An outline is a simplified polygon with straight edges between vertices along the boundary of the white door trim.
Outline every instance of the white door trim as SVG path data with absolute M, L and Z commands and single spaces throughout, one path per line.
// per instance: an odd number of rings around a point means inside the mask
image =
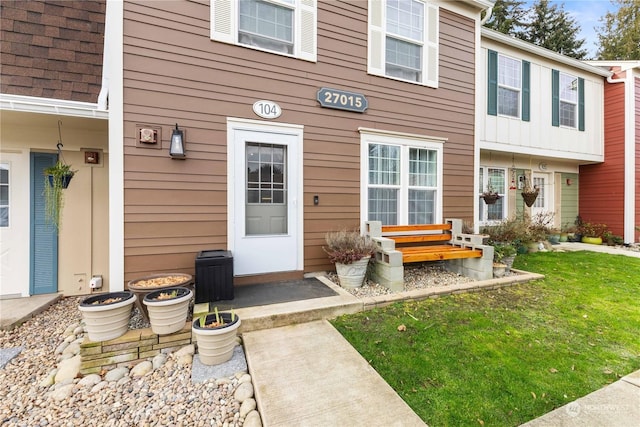
M 303 135 L 304 125 L 281 123 L 269 123 L 255 120 L 227 117 L 227 245 L 232 254 L 235 249 L 235 242 L 237 226 L 236 221 L 243 220 L 236 217 L 237 211 L 235 197 L 235 191 L 236 179 L 245 179 L 235 175 L 235 144 L 237 131 L 245 131 L 284 134 L 296 137 L 298 141 L 297 152 L 297 158 L 291 159 L 288 168 L 294 168 L 298 183 L 295 194 L 291 194 L 292 208 L 297 211 L 295 227 L 296 227 L 296 270 L 304 270 L 304 256 L 303 199 Z

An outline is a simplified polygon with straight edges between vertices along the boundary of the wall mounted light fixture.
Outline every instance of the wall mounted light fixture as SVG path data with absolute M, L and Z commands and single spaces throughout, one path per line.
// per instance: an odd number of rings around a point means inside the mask
M 173 128 L 171 139 L 169 153 L 172 158 L 176 159 L 185 159 L 185 151 L 184 146 L 185 140 L 184 135 L 184 131 L 179 129 L 177 122 L 174 130 Z

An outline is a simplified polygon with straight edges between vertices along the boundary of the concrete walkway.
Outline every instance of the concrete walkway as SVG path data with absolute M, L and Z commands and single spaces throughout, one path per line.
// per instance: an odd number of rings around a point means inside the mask
M 523 427 L 583 427 L 588 426 L 611 427 L 625 427 L 640 426 L 640 371 L 636 371 L 614 383 L 598 390 L 523 425 Z
M 323 320 L 307 323 L 245 333 L 243 338 L 249 369 L 256 387 L 254 391 L 264 426 L 323 426 L 422 426 L 426 425 L 365 360 L 327 321 Z
M 37 314 L 42 312 L 62 298 L 62 294 L 44 294 L 25 297 L 0 300 L 0 329 L 11 329 L 19 325 Z

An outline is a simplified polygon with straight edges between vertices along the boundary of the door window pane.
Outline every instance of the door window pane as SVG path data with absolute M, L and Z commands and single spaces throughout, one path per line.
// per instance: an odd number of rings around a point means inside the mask
M 268 144 L 248 143 L 246 149 L 247 163 L 247 202 L 263 204 L 284 203 L 286 191 L 285 171 L 285 147 Z

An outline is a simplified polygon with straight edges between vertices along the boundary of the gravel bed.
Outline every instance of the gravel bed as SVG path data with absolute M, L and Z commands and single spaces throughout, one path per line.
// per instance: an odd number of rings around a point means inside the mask
M 475 280 L 446 270 L 443 265 L 434 262 L 430 263 L 406 265 L 404 273 L 404 291 L 446 286 L 472 282 Z M 353 289 L 344 289 L 353 295 L 360 298 L 379 296 L 393 293 L 389 289 L 370 280 L 366 279 L 362 287 Z M 334 273 L 329 273 L 327 276 L 331 281 L 337 284 L 339 283 L 338 276 Z
M 252 408 L 241 408 L 246 400 L 256 402 L 251 398 L 238 402 L 236 392 L 246 380 L 246 373 L 239 373 L 232 377 L 193 384 L 191 378 L 191 366 L 185 365 L 172 353 L 168 354 L 166 362 L 160 367 L 141 377 L 127 375 L 117 381 L 107 381 L 105 376 L 98 384 L 86 382 L 87 377 L 50 385 L 43 385 L 43 381 L 56 369 L 62 357 L 54 352 L 64 341 L 65 330 L 71 325 L 80 322 L 81 314 L 77 307 L 82 298 L 68 297 L 61 300 L 45 311 L 13 329 L 0 331 L 0 348 L 24 347 L 21 352 L 0 370 L 0 425 L 5 426 L 222 426 L 239 426 L 260 425 L 259 416 L 251 422 L 245 417 Z M 131 321 L 143 327 L 141 315 Z

